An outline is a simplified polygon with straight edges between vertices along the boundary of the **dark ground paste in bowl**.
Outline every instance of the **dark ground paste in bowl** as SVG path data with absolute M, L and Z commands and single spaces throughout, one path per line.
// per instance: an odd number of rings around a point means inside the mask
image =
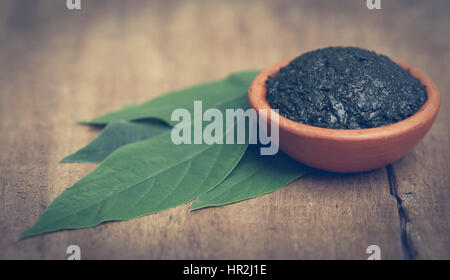
M 412 116 L 427 100 L 426 88 L 411 74 L 383 55 L 379 55 L 374 52 L 354 47 L 330 47 L 306 53 L 296 58 L 273 76 L 269 77 L 266 82 L 267 100 L 273 109 L 279 109 L 280 115 L 297 122 L 313 126 L 337 129 L 358 129 L 378 127 L 392 124 Z

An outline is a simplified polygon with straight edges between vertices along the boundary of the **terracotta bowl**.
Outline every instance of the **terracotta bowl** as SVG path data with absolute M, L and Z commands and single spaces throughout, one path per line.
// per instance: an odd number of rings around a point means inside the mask
M 298 161 L 312 167 L 328 171 L 345 173 L 366 171 L 382 167 L 399 159 L 408 153 L 424 136 L 428 132 L 436 118 L 440 105 L 440 95 L 434 82 L 424 73 L 397 60 L 392 60 L 409 72 L 426 86 L 428 98 L 425 104 L 412 116 L 402 121 L 387 126 L 365 129 L 333 129 L 316 127 L 295 122 L 279 115 L 279 131 L 280 149 Z M 265 83 L 268 77 L 278 72 L 280 68 L 290 63 L 293 58 L 278 63 L 266 69 L 256 76 L 249 88 L 248 96 L 250 104 L 255 110 L 262 109 L 269 110 L 267 116 L 260 115 L 269 125 L 275 113 L 270 106 L 266 99 L 266 92 Z

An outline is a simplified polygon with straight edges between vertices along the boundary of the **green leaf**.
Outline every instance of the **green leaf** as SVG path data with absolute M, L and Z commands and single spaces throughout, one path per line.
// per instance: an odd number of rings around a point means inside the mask
M 147 120 L 145 121 L 134 122 L 124 121 L 114 121 L 108 124 L 103 130 L 99 136 L 86 146 L 79 150 L 75 153 L 65 157 L 60 161 L 65 162 L 81 162 L 100 163 L 109 155 L 117 149 L 124 145 L 144 140 L 159 135 L 164 132 L 166 132 L 171 128 L 161 122 L 153 120 Z
M 190 209 L 195 210 L 207 207 L 224 205 L 267 194 L 282 188 L 290 182 L 307 174 L 309 169 L 290 158 L 285 153 L 280 152 L 273 156 L 261 156 L 259 153 L 259 147 L 255 145 L 250 145 L 241 161 L 227 178 L 213 189 L 199 196 L 193 203 Z
M 190 145 L 174 145 L 171 140 L 171 131 L 152 138 L 124 146 L 115 151 L 102 162 L 99 167 L 66 190 L 52 202 L 33 227 L 21 234 L 19 238 L 25 238 L 44 233 L 65 229 L 76 229 L 94 226 L 106 221 L 125 220 L 157 212 L 186 203 L 203 193 L 211 189 L 225 179 L 239 161 L 247 149 L 247 144 L 221 145 L 194 144 Z M 223 112 L 228 108 L 248 108 L 247 97 L 244 95 L 221 106 Z M 235 127 L 227 129 L 225 136 Z
M 192 105 L 194 100 L 202 100 L 204 110 L 228 100 L 245 95 L 248 87 L 258 71 L 244 71 L 229 75 L 225 80 L 205 84 L 167 94 L 159 98 L 150 101 L 142 105 L 136 105 L 114 112 L 84 123 L 94 125 L 101 125 L 108 124 L 99 136 L 86 146 L 75 153 L 63 158 L 61 162 L 84 162 L 99 163 L 115 150 L 123 145 L 147 139 L 157 135 L 165 131 L 167 127 L 153 120 L 146 119 L 145 122 L 128 122 L 122 120 L 138 120 L 144 118 L 159 118 L 164 121 L 173 125 L 174 123 L 170 120 L 170 116 L 173 110 L 179 108 L 186 108 L 192 111 Z
M 203 109 L 217 108 L 226 101 L 230 101 L 247 93 L 249 85 L 253 79 L 258 73 L 258 71 L 245 71 L 232 74 L 223 80 L 207 83 L 166 94 L 140 105 L 134 105 L 126 107 L 118 111 L 113 112 L 83 123 L 93 125 L 101 125 L 116 120 L 134 120 L 150 118 L 156 118 L 162 120 L 171 125 L 176 124 L 171 119 L 171 113 L 178 108 L 184 108 L 193 113 L 193 100 L 203 100 Z

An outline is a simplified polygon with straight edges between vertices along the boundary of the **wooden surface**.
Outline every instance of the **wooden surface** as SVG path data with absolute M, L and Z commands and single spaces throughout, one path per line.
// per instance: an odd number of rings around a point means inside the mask
M 382 11 L 368 11 L 364 1 L 146 1 L 142 0 L 124 1 L 82 1 L 82 11 L 68 11 L 64 1 L 41 1 L 13 0 L 0 2 L 0 235 L 0 259 L 65 259 L 68 244 L 80 245 L 83 259 L 209 259 L 366 259 L 366 247 L 373 244 L 380 246 L 382 259 L 450 259 L 449 191 L 450 181 L 449 109 L 450 22 L 448 1 L 382 1 Z M 348 175 L 320 174 L 307 176 L 272 194 L 224 207 L 189 212 L 187 205 L 129 221 L 108 223 L 89 229 L 58 232 L 21 241 L 16 240 L 18 234 L 33 224 L 49 203 L 65 189 L 95 168 L 93 164 L 58 164 L 61 158 L 85 145 L 98 134 L 97 130 L 77 125 L 77 121 L 91 118 L 133 103 L 139 103 L 168 91 L 223 77 L 232 71 L 263 68 L 280 60 L 310 50 L 330 45 L 353 45 L 375 50 L 406 62 L 430 75 L 439 87 L 442 97 L 441 113 L 431 131 L 411 153 L 390 167 L 365 173 Z

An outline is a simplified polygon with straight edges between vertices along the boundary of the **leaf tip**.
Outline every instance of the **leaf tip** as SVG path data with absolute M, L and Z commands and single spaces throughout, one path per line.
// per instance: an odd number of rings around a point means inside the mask
M 199 210 L 203 208 L 208 207 L 208 205 L 205 205 L 207 204 L 200 202 L 202 201 L 195 200 L 191 205 L 189 209 L 189 212 L 191 212 Z
M 80 125 L 84 125 L 98 127 L 102 127 L 106 125 L 108 123 L 106 122 L 98 121 L 97 119 L 93 119 L 91 120 L 87 120 L 77 121 L 76 124 Z
M 199 209 L 195 206 L 195 202 L 193 203 L 192 203 L 189 209 L 189 212 L 192 212 Z
M 102 160 L 92 158 L 82 157 L 84 156 L 77 154 L 79 153 L 74 153 L 63 158 L 58 162 L 61 163 L 89 163 L 98 164 L 102 162 Z
M 89 125 L 93 122 L 87 120 L 83 120 L 81 121 L 77 121 L 76 124 L 81 125 Z
M 77 153 L 73 153 L 75 154 L 71 154 L 66 156 L 59 161 L 61 163 L 73 163 L 82 162 L 84 161 L 80 161 L 77 156 Z
M 30 233 L 30 232 L 32 228 L 30 228 L 26 230 L 20 234 L 15 238 L 17 240 L 15 241 L 20 241 L 28 238 L 34 235 L 35 234 Z
M 70 159 L 71 156 L 69 156 L 71 155 L 67 156 L 61 159 L 59 162 L 62 163 L 72 162 Z

